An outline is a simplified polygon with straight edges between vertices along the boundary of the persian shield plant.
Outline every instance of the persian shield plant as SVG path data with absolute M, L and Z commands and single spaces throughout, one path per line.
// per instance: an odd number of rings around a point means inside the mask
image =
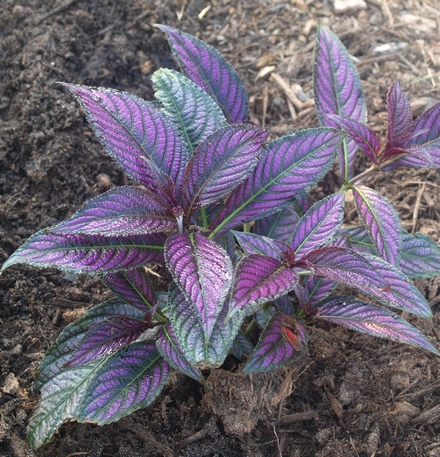
M 43 358 L 35 380 L 42 397 L 29 426 L 29 442 L 34 449 L 48 442 L 62 422 L 69 420 L 107 424 L 153 402 L 175 369 L 203 383 L 202 369 L 221 366 L 229 352 L 247 362 L 243 370 L 248 373 L 271 370 L 292 363 L 306 353 L 308 326 L 320 320 L 341 324 L 352 329 L 416 346 L 438 354 L 437 350 L 418 330 L 382 304 L 427 318 L 431 317 L 431 308 L 409 278 L 434 277 L 440 273 L 440 248 L 428 237 L 405 233 L 393 205 L 376 191 L 360 184 L 367 174 L 400 166 L 440 166 L 440 105 L 436 105 L 413 122 L 408 101 L 396 82 L 388 93 L 389 128 L 385 146 L 366 124 L 365 96 L 355 68 L 344 46 L 327 28 L 317 29 L 314 81 L 316 107 L 321 126 L 295 131 L 267 143 L 268 133 L 248 122 L 248 96 L 237 74 L 213 47 L 170 26 L 158 25 L 168 39 L 182 73 L 161 68 L 152 75 L 156 101 L 150 102 L 116 90 L 64 84 L 76 97 L 106 151 L 136 184 L 115 188 L 91 200 L 67 220 L 36 233 L 7 260 L 2 269 L 19 263 L 99 275 L 116 297 L 88 310 L 76 321 L 65 328 Z M 341 173 L 341 190 L 315 203 L 307 192 L 324 177 L 337 157 Z M 168 290 L 154 290 L 145 266 L 151 263 L 163 264 L 173 278 Z M 353 193 L 361 225 L 353 228 L 343 228 L 345 198 L 349 189 Z M 370 168 L 355 177 L 354 159 L 360 150 L 373 162 Z M 332 295 L 337 283 L 371 298 L 373 303 L 357 297 Z M 256 346 L 250 336 L 257 325 L 262 328 Z

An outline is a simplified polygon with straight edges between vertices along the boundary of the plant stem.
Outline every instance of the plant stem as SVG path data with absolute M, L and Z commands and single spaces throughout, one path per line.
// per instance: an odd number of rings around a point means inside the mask
M 249 337 L 252 332 L 256 326 L 257 324 L 257 322 L 254 318 L 246 328 L 245 331 L 245 335 Z
M 206 208 L 202 207 L 201 209 L 202 225 L 203 228 L 207 228 L 208 227 L 208 223 L 206 211 Z
M 376 165 L 372 165 L 371 167 L 365 170 L 361 173 L 350 180 L 352 181 L 348 182 L 352 185 L 361 183 L 364 179 L 372 174 L 377 170 L 377 166 Z

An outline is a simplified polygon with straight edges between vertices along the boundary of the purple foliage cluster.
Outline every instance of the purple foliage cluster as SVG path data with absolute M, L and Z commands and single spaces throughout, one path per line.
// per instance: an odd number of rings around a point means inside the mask
M 432 315 L 429 305 L 410 279 L 440 275 L 440 248 L 428 237 L 406 233 L 392 204 L 373 189 L 361 185 L 362 177 L 377 170 L 388 170 L 398 166 L 440 167 L 440 103 L 413 121 L 409 102 L 396 81 L 387 92 L 388 134 L 383 147 L 378 136 L 366 125 L 366 104 L 361 82 L 351 59 L 340 40 L 326 28 L 317 29 L 314 80 L 315 103 L 321 126 L 295 131 L 267 143 L 267 132 L 248 123 L 248 96 L 237 74 L 215 49 L 192 36 L 161 24 L 183 73 L 161 68 L 152 77 L 156 99 L 153 103 L 120 91 L 65 84 L 80 103 L 91 125 L 109 155 L 138 184 L 116 188 L 89 201 L 69 219 L 33 235 L 5 262 L 3 269 L 19 263 L 42 267 L 55 266 L 68 271 L 98 274 L 117 297 L 91 309 L 64 330 L 43 359 L 36 380 L 42 399 L 29 425 L 29 439 L 33 449 L 47 443 L 64 420 L 107 424 L 153 402 L 175 369 L 203 383 L 202 368 L 221 366 L 229 352 L 247 362 L 243 370 L 248 373 L 270 370 L 290 364 L 307 353 L 307 328 L 318 321 L 327 321 L 376 336 L 392 339 L 439 354 L 423 334 L 385 306 L 427 318 Z M 308 192 L 328 171 L 338 158 L 341 176 L 341 189 L 314 204 Z M 153 291 L 145 266 L 153 262 L 165 264 L 173 279 L 167 291 Z M 353 194 L 361 226 L 343 228 L 345 198 L 349 189 Z M 359 150 L 373 162 L 370 168 L 355 177 L 354 160 Z M 353 296 L 332 296 L 338 283 L 372 299 L 372 303 Z M 254 327 L 262 327 L 257 341 Z

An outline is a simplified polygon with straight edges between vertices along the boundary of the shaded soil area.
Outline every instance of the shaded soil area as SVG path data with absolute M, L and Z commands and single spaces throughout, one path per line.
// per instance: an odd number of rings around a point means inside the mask
M 56 224 L 73 213 L 86 200 L 128 180 L 103 151 L 72 96 L 57 81 L 121 89 L 150 100 L 152 96 L 151 74 L 161 66 L 175 67 L 165 37 L 151 25 L 158 22 L 178 27 L 214 45 L 237 70 L 249 91 L 252 122 L 270 129 L 272 139 L 291 130 L 318 124 L 312 101 L 312 63 L 316 24 L 328 25 L 340 37 L 354 58 L 366 92 L 371 127 L 384 135 L 386 130 L 385 92 L 395 78 L 402 84 L 417 115 L 440 100 L 440 6 L 437 0 L 366 1 L 364 7 L 339 11 L 339 2 L 304 0 L 211 0 L 87 0 L 3 0 L 0 10 L 0 264 L 35 231 Z M 207 386 L 176 374 L 152 406 L 114 424 L 102 427 L 89 424 L 65 424 L 47 447 L 31 452 L 26 442 L 26 425 L 39 399 L 32 387 L 35 371 L 44 353 L 62 329 L 89 307 L 111 297 L 98 278 L 68 275 L 59 271 L 14 266 L 0 277 L 0 456 L 90 457 L 179 456 L 332 456 L 440 456 L 440 362 L 435 356 L 406 346 L 357 334 L 338 327 L 313 327 L 307 356 L 291 368 L 245 377 L 237 360 L 231 359 L 220 369 L 207 374 Z M 407 230 L 439 238 L 440 179 L 437 171 L 403 169 L 373 176 L 365 183 L 383 193 L 397 208 Z M 434 321 L 409 320 L 424 332 L 433 344 L 440 348 L 439 280 L 420 280 L 417 284 L 433 307 Z M 341 182 L 335 170 L 313 193 L 319 198 L 339 188 Z M 347 223 L 355 217 L 348 208 Z

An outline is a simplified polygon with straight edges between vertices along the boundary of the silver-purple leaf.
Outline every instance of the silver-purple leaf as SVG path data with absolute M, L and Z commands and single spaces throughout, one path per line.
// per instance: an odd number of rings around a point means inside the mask
M 370 159 L 374 164 L 379 165 L 380 140 L 377 134 L 365 124 L 354 119 L 345 116 L 331 115 L 329 117 L 337 123 L 361 149 Z
M 428 150 L 432 157 L 436 167 L 440 167 L 440 104 L 439 102 L 417 118 L 414 122 L 411 131 L 411 138 L 408 145 L 417 145 L 422 146 Z
M 398 266 L 400 259 L 400 253 L 402 246 L 402 230 L 399 216 L 391 203 L 378 192 L 364 186 L 354 186 L 352 190 L 358 213 L 370 236 L 377 248 L 381 256 L 389 263 Z
M 296 308 L 291 299 L 286 295 L 285 295 L 276 299 L 272 302 L 275 309 L 289 316 L 293 316 L 296 312 Z
M 93 422 L 101 425 L 114 422 L 151 403 L 156 397 L 168 381 L 171 374 L 171 368 L 160 355 L 153 340 L 134 343 L 111 357 L 102 365 L 87 389 L 87 394 L 80 408 L 78 418 L 78 422 Z
M 223 308 L 214 324 L 209 340 L 206 339 L 204 328 L 194 310 L 194 306 L 186 299 L 184 294 L 175 286 L 170 289 L 168 296 L 168 302 L 164 311 L 169 319 L 179 345 L 182 349 L 185 357 L 191 365 L 202 366 L 218 367 L 223 363 L 244 319 L 243 315 L 238 313 L 230 319 L 226 320 L 227 304 Z
M 85 365 L 96 359 L 111 355 L 120 350 L 126 347 L 131 343 L 137 340 L 148 327 L 148 324 L 143 320 L 125 316 L 114 316 L 94 325 L 86 334 L 81 341 L 78 349 L 71 358 L 65 365 L 65 367 L 72 367 L 80 365 Z
M 424 297 L 415 286 L 412 281 L 407 278 L 400 270 L 387 263 L 379 257 L 374 256 L 370 254 L 364 253 L 363 255 L 373 266 L 376 271 L 380 273 L 388 284 L 387 288 L 375 288 L 368 292 L 370 295 L 388 305 L 408 312 L 426 318 L 432 317 L 432 310 Z
M 366 123 L 366 102 L 361 81 L 351 58 L 342 42 L 326 27 L 319 27 L 317 32 L 314 67 L 314 82 L 315 104 L 317 112 L 321 125 L 328 127 L 338 128 L 338 124 L 326 115 L 339 115 L 351 118 L 362 123 Z M 340 164 L 341 175 L 348 179 L 352 178 L 357 144 L 352 140 L 344 140 L 344 147 L 338 149 L 338 153 Z
M 170 236 L 165 245 L 165 260 L 173 278 L 187 299 L 194 307 L 194 313 L 200 321 L 203 327 L 207 341 L 209 341 L 214 324 L 223 306 L 224 301 L 232 283 L 232 275 L 233 269 L 231 260 L 223 248 L 199 233 L 195 232 L 190 234 L 181 233 Z
M 290 244 L 293 234 L 293 230 L 300 217 L 300 216 L 294 209 L 293 204 L 290 204 L 276 213 L 270 215 L 255 222 L 253 229 L 256 234 L 267 237 L 279 240 Z
M 260 255 L 254 254 L 243 258 L 237 265 L 231 297 L 229 317 L 239 311 L 243 312 L 248 315 L 253 313 L 260 305 L 284 295 L 293 290 L 298 281 L 298 275 L 284 263 L 275 259 Z
M 440 276 L 440 247 L 431 239 L 425 235 L 418 233 L 414 236 L 404 231 L 403 236 L 403 244 L 401 254 L 401 261 L 398 268 L 409 278 L 413 279 L 422 278 L 432 278 Z
M 336 287 L 337 285 L 335 281 L 322 277 L 314 276 L 306 278 L 304 285 L 304 290 L 308 297 L 309 302 L 312 308 L 330 295 Z
M 70 218 L 54 227 L 51 231 L 68 234 L 84 234 L 110 236 L 126 236 L 147 234 L 171 231 L 177 229 L 176 219 L 171 210 L 167 208 L 167 204 L 150 191 L 139 187 L 124 186 L 112 190 L 89 201 L 77 212 Z
M 215 48 L 196 38 L 172 27 L 163 25 L 156 25 L 159 29 L 165 32 L 169 41 L 175 58 L 187 76 L 210 95 L 222 109 L 230 123 L 242 123 L 248 121 L 248 99 L 246 91 L 237 73 Z
M 341 298 L 336 298 L 320 306 L 317 317 L 320 319 L 347 327 L 354 330 L 378 337 L 386 338 L 413 346 L 419 347 L 432 352 L 437 355 L 440 355 L 436 348 L 430 343 L 422 333 L 396 314 L 382 308 L 354 299 L 348 298 L 341 302 Z
M 217 202 L 232 191 L 250 175 L 256 166 L 261 152 L 261 148 L 267 137 L 267 132 L 252 126 L 242 125 L 235 125 L 222 128 L 213 133 L 198 145 L 187 166 L 184 177 L 182 188 L 183 197 L 187 208 L 192 211 L 202 206 Z
M 63 422 L 76 417 L 80 405 L 87 393 L 87 388 L 99 367 L 105 363 L 106 357 L 86 366 L 76 367 L 72 369 L 64 369 L 65 365 L 79 349 L 81 342 L 89 329 L 98 323 L 115 316 L 124 316 L 141 319 L 144 317 L 144 312 L 116 298 L 96 306 L 87 311 L 77 320 L 65 328 L 46 353 L 39 367 L 36 378 L 37 386 L 41 391 L 41 399 L 37 408 L 29 423 L 28 430 L 29 445 L 34 449 L 47 443 Z
M 413 123 L 413 119 L 410 104 L 401 87 L 397 81 L 394 81 L 390 87 L 387 94 L 388 127 L 387 142 L 385 149 L 385 155 L 387 150 L 394 147 L 398 147 L 407 142 L 410 136 L 410 131 Z
M 232 345 L 231 350 L 234 356 L 242 361 L 248 357 L 252 353 L 254 346 L 250 340 L 243 332 L 239 331 Z
M 333 237 L 341 226 L 344 214 L 345 192 L 337 192 L 321 200 L 311 207 L 301 219 L 297 223 L 294 230 L 291 245 L 295 252 L 296 257 L 299 258 L 310 250 L 315 249 L 324 245 Z
M 203 383 L 204 379 L 202 374 L 198 368 L 191 365 L 180 346 L 170 323 L 166 323 L 159 331 L 156 343 L 157 348 L 162 357 L 175 369 L 194 379 L 199 382 Z
M 312 251 L 300 259 L 298 263 L 298 268 L 304 267 L 308 267 L 314 275 L 326 278 L 358 289 L 364 292 L 372 290 L 388 288 L 389 285 L 381 273 L 376 270 L 370 261 L 360 254 L 350 249 L 341 247 L 333 247 L 329 246 Z
M 240 246 L 246 254 L 259 254 L 265 256 L 271 257 L 278 260 L 281 260 L 281 256 L 279 251 L 273 240 L 269 238 L 252 233 L 246 232 L 235 231 L 231 231 Z
M 271 319 L 262 333 L 249 361 L 244 368 L 245 373 L 263 372 L 286 366 L 305 355 L 307 342 L 308 341 L 306 330 L 302 324 L 279 312 L 276 312 Z
M 189 151 L 192 152 L 201 141 L 221 127 L 227 125 L 227 121 L 218 105 L 215 102 L 204 90 L 183 75 L 173 70 L 161 68 L 152 75 L 152 80 L 155 91 L 155 97 L 163 104 L 163 112 L 167 117 L 175 126 L 181 134 Z
M 317 128 L 296 131 L 271 142 L 267 145 L 255 170 L 231 195 L 225 204 L 224 208 L 217 216 L 212 224 L 213 232 L 211 236 L 230 228 L 234 228 L 244 222 L 261 218 L 274 213 L 287 204 L 297 194 L 305 192 L 318 182 L 328 171 L 335 157 L 335 151 L 340 144 L 344 136 L 342 132 L 325 128 Z
M 107 274 L 101 278 L 111 289 L 114 293 L 125 301 L 146 313 L 153 308 L 156 303 L 156 299 L 154 291 L 151 285 L 146 271 L 144 267 L 140 267 L 138 268 Z
M 149 160 L 155 163 L 160 170 L 171 177 L 174 183 L 179 186 L 189 154 L 182 139 L 170 121 L 150 103 L 128 93 L 120 92 L 110 89 L 94 88 L 78 85 L 64 84 L 78 98 L 95 133 L 103 145 L 106 151 L 123 169 L 128 175 L 148 187 L 151 183 L 152 171 L 148 164 Z
M 117 271 L 129 268 L 134 268 L 155 261 L 162 261 L 165 238 L 163 234 L 140 235 L 128 237 L 106 237 L 99 235 L 85 235 L 58 233 L 41 230 L 29 238 L 7 261 L 3 266 L 3 270 L 15 264 L 26 264 L 41 267 L 56 267 L 67 271 L 96 273 Z

